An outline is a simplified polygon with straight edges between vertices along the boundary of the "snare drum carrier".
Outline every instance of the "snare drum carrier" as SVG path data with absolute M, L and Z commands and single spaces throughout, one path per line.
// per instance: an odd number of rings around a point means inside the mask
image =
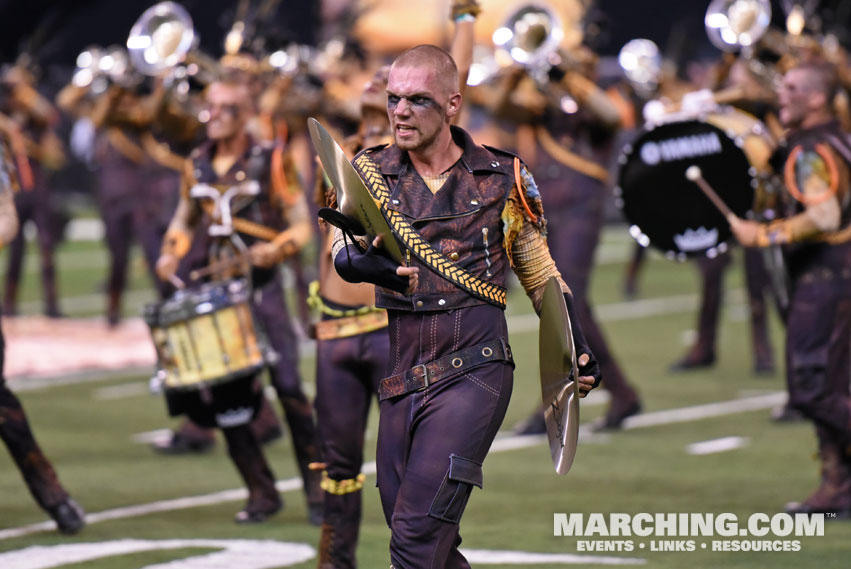
M 157 371 L 151 385 L 161 388 L 165 395 L 169 414 L 173 416 L 184 414 L 203 427 L 232 427 L 250 422 L 258 411 L 263 396 L 259 373 L 264 367 L 270 352 L 252 313 L 250 265 L 245 244 L 233 229 L 231 214 L 232 199 L 258 195 L 260 190 L 258 182 L 248 182 L 223 190 L 199 183 L 189 193 L 194 198 L 206 198 L 215 202 L 216 211 L 208 230 L 211 239 L 210 264 L 207 268 L 193 272 L 192 278 L 212 277 L 213 281 L 178 290 L 173 297 L 161 303 L 146 305 L 143 315 L 150 328 L 157 355 Z

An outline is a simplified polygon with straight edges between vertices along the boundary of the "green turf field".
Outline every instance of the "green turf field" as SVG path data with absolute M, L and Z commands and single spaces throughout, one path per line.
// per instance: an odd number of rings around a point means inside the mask
M 712 371 L 673 375 L 667 366 L 681 355 L 695 321 L 697 269 L 668 262 L 652 254 L 646 263 L 638 299 L 625 303 L 620 296 L 621 278 L 631 244 L 620 227 L 605 231 L 591 293 L 613 349 L 642 396 L 646 415 L 620 434 L 584 436 L 573 469 L 565 478 L 555 475 L 545 442 L 535 439 L 523 443 L 511 438 L 510 427 L 531 412 L 537 398 L 537 323 L 522 292 L 513 291 L 508 312 L 517 367 L 514 395 L 501 436 L 485 464 L 484 490 L 475 490 L 462 522 L 463 546 L 481 557 L 481 549 L 559 555 L 563 557 L 520 557 L 513 566 L 551 568 L 568 566 L 591 567 L 603 562 L 632 561 L 654 568 L 793 568 L 846 569 L 851 567 L 851 522 L 827 522 L 824 537 L 761 538 L 800 540 L 800 552 L 711 552 L 712 541 L 735 538 L 695 537 L 695 552 L 651 551 L 659 540 L 692 538 L 626 537 L 633 542 L 633 552 L 581 552 L 579 542 L 609 539 L 554 536 L 553 519 L 555 513 L 667 513 L 736 514 L 741 522 L 753 513 L 779 513 L 786 501 L 804 498 L 817 484 L 818 464 L 814 459 L 815 439 L 809 423 L 775 425 L 769 419 L 771 403 L 782 398 L 782 372 L 766 378 L 751 375 L 750 335 L 740 261 L 726 276 L 727 293 L 718 346 L 719 361 Z M 239 489 L 240 481 L 220 443 L 210 455 L 162 458 L 134 440 L 134 435 L 172 425 L 160 398 L 143 393 L 148 376 L 120 374 L 94 381 L 19 392 L 38 439 L 58 469 L 62 481 L 96 518 L 117 517 L 90 524 L 80 535 L 68 538 L 46 530 L 9 537 L 20 529 L 44 521 L 7 454 L 0 451 L 0 569 L 8 569 L 1 555 L 31 546 L 142 540 L 273 540 L 316 547 L 319 530 L 306 524 L 303 498 L 297 489 L 283 491 L 288 508 L 267 523 L 253 527 L 237 526 L 231 520 L 244 499 L 224 494 L 220 503 L 176 509 L 170 501 L 159 512 L 136 515 L 118 509 Z M 58 257 L 64 312 L 75 316 L 99 314 L 104 303 L 98 289 L 106 274 L 106 254 L 97 243 L 65 243 Z M 143 551 L 69 564 L 66 551 L 45 567 L 137 569 L 216 552 L 224 546 L 201 541 L 154 551 Z M 386 568 L 388 536 L 371 474 L 364 495 L 365 507 L 359 555 L 360 568 Z M 292 488 L 296 470 L 288 439 L 266 447 L 274 470 L 284 488 Z M 133 265 L 132 291 L 125 304 L 125 314 L 133 316 L 152 295 L 138 254 Z M 37 262 L 30 255 L 21 311 L 40 312 Z M 315 568 L 316 558 L 293 564 L 300 554 L 296 546 L 266 555 L 264 567 Z M 742 447 L 705 455 L 689 454 L 689 444 L 739 436 Z M 597 393 L 582 404 L 583 423 L 592 421 L 606 409 Z M 781 368 L 782 332 L 774 316 L 772 332 L 776 361 Z M 314 360 L 309 348 L 301 364 L 305 380 L 312 385 Z M 225 567 L 252 569 L 251 555 L 239 554 Z M 733 400 L 751 402 L 757 410 L 732 412 Z M 36 552 L 28 551 L 16 567 L 35 567 Z M 374 413 L 367 445 L 373 448 L 377 427 Z M 508 566 L 492 561 L 473 563 L 476 568 Z M 260 558 L 269 544 L 249 544 Z M 168 567 L 209 567 L 203 563 Z M 687 413 L 662 413 L 688 407 Z

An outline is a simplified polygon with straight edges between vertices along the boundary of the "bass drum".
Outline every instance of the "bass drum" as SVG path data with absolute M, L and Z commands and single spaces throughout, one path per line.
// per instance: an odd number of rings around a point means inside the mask
M 713 113 L 645 126 L 633 143 L 626 145 L 619 159 L 618 185 L 615 189 L 616 201 L 630 225 L 630 234 L 643 246 L 653 246 L 665 253 L 666 257 L 679 260 L 704 255 L 713 257 L 726 251 L 732 234 L 725 218 L 694 182 L 688 180 L 684 174 L 690 166 L 697 165 L 708 183 L 738 217 L 748 217 L 754 205 L 754 195 L 762 180 L 770 171 L 769 160 L 776 146 L 766 127 L 752 115 L 725 106 Z

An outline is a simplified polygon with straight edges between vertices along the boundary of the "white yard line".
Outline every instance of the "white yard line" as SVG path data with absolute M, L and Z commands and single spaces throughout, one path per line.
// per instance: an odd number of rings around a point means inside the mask
M 768 408 L 781 404 L 786 400 L 786 392 L 777 392 L 768 394 L 696 406 L 654 412 L 631 417 L 625 421 L 624 426 L 627 430 L 687 422 Z M 245 488 L 240 488 L 203 495 L 153 502 L 87 514 L 86 519 L 89 524 L 99 523 L 103 521 L 137 517 L 157 512 L 164 512 L 243 500 L 248 496 Z M 504 452 L 545 444 L 545 436 L 508 436 L 498 438 L 491 447 L 491 453 Z M 49 521 L 0 531 L 0 540 L 18 537 L 55 529 L 55 522 Z M 277 481 L 276 487 L 281 492 L 295 491 L 303 487 L 300 477 Z M 363 472 L 370 475 L 375 473 L 375 462 L 370 462 L 363 465 Z M 580 437 L 586 438 L 591 436 L 590 426 L 584 424 L 580 430 Z
M 714 454 L 742 448 L 748 445 L 749 441 L 748 437 L 732 436 L 689 444 L 685 449 L 689 454 L 696 455 L 703 455 Z
M 582 555 L 574 554 L 559 554 L 513 551 L 475 550 L 470 550 L 462 548 L 461 551 L 470 563 L 500 565 L 519 565 L 524 566 L 538 564 L 583 564 L 606 565 L 641 565 L 646 564 L 647 560 L 642 558 Z

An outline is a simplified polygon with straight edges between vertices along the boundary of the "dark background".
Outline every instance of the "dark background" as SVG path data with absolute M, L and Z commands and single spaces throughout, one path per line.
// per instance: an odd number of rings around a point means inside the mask
M 151 0 L 0 0 L 0 62 L 12 61 L 22 49 L 32 46 L 41 64 L 63 63 L 72 65 L 78 53 L 88 45 L 124 44 L 132 24 L 147 7 L 156 3 Z M 702 22 L 709 0 L 597 0 L 593 18 L 600 23 L 601 32 L 595 46 L 602 54 L 615 54 L 626 41 L 638 37 L 653 39 L 669 55 L 679 60 L 718 56 L 706 38 Z M 284 0 L 279 3 L 275 16 L 266 23 L 279 34 L 275 41 L 282 42 L 289 40 L 312 44 L 318 39 L 321 0 Z M 221 54 L 223 36 L 234 20 L 236 0 L 181 0 L 192 16 L 204 51 L 216 56 Z M 827 26 L 847 40 L 851 15 L 851 0 L 821 0 L 820 4 Z M 772 0 L 776 25 L 783 26 L 782 0 Z M 418 0 L 411 0 L 412 10 Z
M 38 61 L 43 64 L 63 63 L 73 65 L 80 51 L 92 44 L 103 46 L 114 44 L 124 45 L 131 27 L 144 10 L 158 2 L 150 0 L 0 0 L 0 62 L 13 62 L 19 51 L 34 46 Z M 223 37 L 234 21 L 236 0 L 179 0 L 190 14 L 200 39 L 202 50 L 216 56 L 221 54 Z M 319 22 L 319 0 L 284 0 L 279 3 L 274 20 L 283 41 L 289 40 L 301 43 L 315 43 Z

